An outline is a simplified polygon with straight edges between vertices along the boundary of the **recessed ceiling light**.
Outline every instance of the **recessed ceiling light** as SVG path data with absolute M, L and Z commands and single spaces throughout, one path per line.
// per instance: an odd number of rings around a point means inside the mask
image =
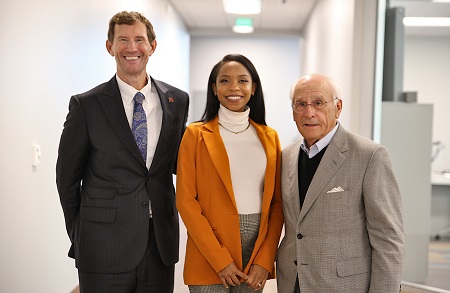
M 450 17 L 404 17 L 403 22 L 404 26 L 411 26 L 430 27 L 443 27 L 450 26 Z
M 261 0 L 222 0 L 223 6 L 226 13 L 235 14 L 260 14 L 261 12 Z

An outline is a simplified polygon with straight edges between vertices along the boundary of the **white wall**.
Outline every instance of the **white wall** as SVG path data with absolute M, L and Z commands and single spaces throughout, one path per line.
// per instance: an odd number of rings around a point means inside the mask
M 349 130 L 372 139 L 373 119 L 373 110 L 376 82 L 376 33 L 378 1 L 332 0 L 319 0 L 316 5 L 304 30 L 303 36 L 302 65 L 302 73 L 319 73 L 330 76 L 340 84 L 343 98 L 343 110 L 339 119 L 343 126 Z
M 352 98 L 351 93 L 353 54 L 353 40 L 354 0 L 319 0 L 304 31 L 304 49 L 302 53 L 303 66 L 302 70 L 305 74 L 310 73 L 319 73 L 329 76 L 337 81 L 341 87 L 343 99 L 343 111 L 339 120 L 348 130 L 358 129 L 352 123 L 350 114 L 352 110 Z
M 0 36 L 2 43 L 0 58 L 0 100 L 1 104 L 0 129 L 2 140 L 0 147 L 1 174 L 0 179 L 0 229 L 1 233 L 0 256 L 0 292 L 26 293 L 31 292 L 70 292 L 77 284 L 77 275 L 73 260 L 68 258 L 69 241 L 65 231 L 64 220 L 55 184 L 55 166 L 59 139 L 67 111 L 69 99 L 72 94 L 83 92 L 100 83 L 109 80 L 115 72 L 115 62 L 105 49 L 106 34 L 110 17 L 120 10 L 135 10 L 143 12 L 154 24 L 159 44 L 149 63 L 149 71 L 156 77 L 188 91 L 189 46 L 190 38 L 179 18 L 167 6 L 167 1 L 161 0 L 94 1 L 90 0 L 65 1 L 55 0 L 34 1 L 16 0 L 0 2 Z M 42 146 L 42 163 L 34 170 L 31 166 L 31 145 L 34 141 Z

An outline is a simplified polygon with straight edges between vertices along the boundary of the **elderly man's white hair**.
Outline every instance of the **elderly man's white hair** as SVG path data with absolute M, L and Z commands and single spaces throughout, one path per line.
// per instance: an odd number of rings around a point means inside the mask
M 342 97 L 341 90 L 339 84 L 333 79 L 327 76 L 315 73 L 311 74 L 308 74 L 301 77 L 291 86 L 289 97 L 290 97 L 291 103 L 293 102 L 295 89 L 297 85 L 301 80 L 310 79 L 315 77 L 319 77 L 323 78 L 323 82 L 326 83 L 327 88 L 329 88 L 334 96 L 334 98 L 336 98 L 341 101 Z M 337 100 L 335 100 L 335 103 L 337 103 Z

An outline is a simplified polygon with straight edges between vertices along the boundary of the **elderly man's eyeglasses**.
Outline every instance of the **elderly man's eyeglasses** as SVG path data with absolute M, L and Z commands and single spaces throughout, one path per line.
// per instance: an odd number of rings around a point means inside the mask
M 338 98 L 335 97 L 333 100 L 329 101 L 316 100 L 311 103 L 307 103 L 302 101 L 297 101 L 294 103 L 292 105 L 293 110 L 297 113 L 301 113 L 306 110 L 307 107 L 310 106 L 316 110 L 322 110 L 326 105 L 328 103 L 338 99 Z

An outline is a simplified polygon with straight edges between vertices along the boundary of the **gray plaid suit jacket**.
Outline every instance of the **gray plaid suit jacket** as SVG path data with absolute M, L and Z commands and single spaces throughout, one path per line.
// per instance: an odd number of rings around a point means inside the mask
M 348 132 L 340 125 L 327 148 L 309 187 L 303 206 L 301 210 L 299 204 L 298 175 L 298 159 L 301 141 L 297 142 L 284 149 L 282 155 L 282 185 L 283 207 L 285 219 L 285 235 L 279 247 L 277 258 L 277 284 L 279 293 L 292 293 L 298 273 L 301 293 L 316 292 L 356 293 L 361 292 L 382 293 L 399 292 L 403 262 L 404 242 L 401 198 L 386 149 L 370 140 Z

